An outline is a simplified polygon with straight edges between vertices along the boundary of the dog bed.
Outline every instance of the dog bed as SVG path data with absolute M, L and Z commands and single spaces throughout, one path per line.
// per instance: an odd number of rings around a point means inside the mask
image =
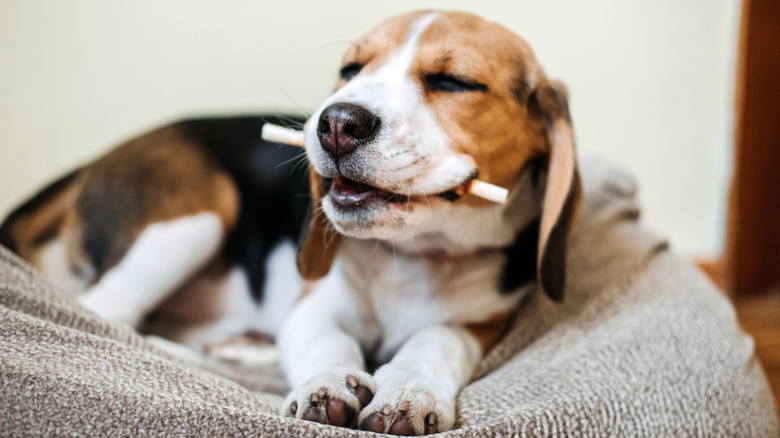
M 571 242 L 564 303 L 556 304 L 540 293 L 533 293 L 519 309 L 509 334 L 483 359 L 472 382 L 459 393 L 457 428 L 443 436 L 527 437 L 544 436 L 775 436 L 780 434 L 772 395 L 753 349 L 753 341 L 739 329 L 730 302 L 686 259 L 674 254 L 665 241 L 641 227 L 632 181 L 623 174 L 597 163 L 582 165 L 585 199 Z M 280 417 L 276 414 L 286 388 L 279 370 L 274 367 L 248 369 L 226 364 L 188 362 L 169 355 L 126 326 L 99 319 L 41 277 L 11 253 L 0 248 L 0 434 L 4 436 L 63 435 L 100 436 L 369 436 L 373 434 Z

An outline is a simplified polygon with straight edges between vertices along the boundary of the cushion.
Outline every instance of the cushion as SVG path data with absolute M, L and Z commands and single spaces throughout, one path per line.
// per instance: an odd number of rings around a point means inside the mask
M 554 303 L 541 293 L 531 293 L 518 310 L 508 334 L 481 362 L 473 379 L 459 394 L 457 428 L 442 436 L 724 436 L 759 437 L 780 435 L 774 403 L 766 378 L 754 352 L 752 339 L 740 330 L 730 301 L 687 259 L 676 254 L 668 243 L 640 225 L 634 183 L 626 175 L 597 162 L 581 166 L 585 198 L 571 241 L 567 264 L 567 287 L 563 303 Z M 276 414 L 287 389 L 277 366 L 250 368 L 213 361 L 195 362 L 171 356 L 128 327 L 102 319 L 81 307 L 74 298 L 59 290 L 13 254 L 0 247 L 0 431 L 7 436 L 53 435 L 278 436 L 370 436 L 374 434 L 281 417 Z

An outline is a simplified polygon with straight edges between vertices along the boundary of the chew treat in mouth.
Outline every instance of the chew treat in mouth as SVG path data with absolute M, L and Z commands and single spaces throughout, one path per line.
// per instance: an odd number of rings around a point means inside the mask
M 399 202 L 406 197 L 363 184 L 340 177 L 334 180 L 334 188 L 338 189 L 340 183 L 342 190 L 334 191 L 339 198 L 333 200 L 343 200 L 346 205 L 353 205 L 372 197 L 382 196 L 389 202 Z M 447 199 L 455 200 L 464 195 L 469 194 L 494 202 L 503 204 L 507 202 L 508 193 L 507 189 L 476 179 L 472 179 L 457 187 L 441 194 Z M 294 146 L 305 147 L 304 132 L 267 123 L 262 127 L 262 138 L 267 141 L 289 144 Z
M 269 123 L 265 123 L 262 128 L 261 137 L 267 141 L 287 144 L 300 147 L 304 147 L 304 132 Z

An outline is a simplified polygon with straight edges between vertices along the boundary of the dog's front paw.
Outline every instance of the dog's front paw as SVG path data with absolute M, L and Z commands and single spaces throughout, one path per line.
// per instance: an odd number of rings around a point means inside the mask
M 362 408 L 369 404 L 376 390 L 376 383 L 370 375 L 362 371 L 354 370 L 345 372 L 332 372 L 320 374 L 312 378 L 289 394 L 283 405 L 281 414 L 286 416 L 326 424 L 345 427 L 355 427 L 357 418 Z
M 359 417 L 359 427 L 364 430 L 397 435 L 418 435 L 429 434 L 446 431 L 453 427 L 455 419 L 455 398 L 435 386 L 415 378 L 383 379 L 377 378 L 379 387 L 378 391 L 370 404 L 364 408 Z

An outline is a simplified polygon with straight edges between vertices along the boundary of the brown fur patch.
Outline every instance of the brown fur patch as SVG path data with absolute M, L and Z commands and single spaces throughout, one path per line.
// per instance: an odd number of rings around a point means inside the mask
M 480 322 L 466 324 L 462 327 L 474 336 L 479 343 L 484 356 L 506 332 L 511 321 L 513 313 L 509 311 L 495 314 Z
M 428 103 L 434 110 L 443 129 L 451 140 L 453 149 L 458 153 L 466 154 L 474 159 L 478 167 L 480 180 L 508 188 L 513 186 L 524 164 L 545 152 L 546 144 L 542 127 L 529 118 L 527 106 L 518 97 L 518 90 L 531 88 L 542 75 L 530 49 L 525 42 L 500 25 L 484 21 L 470 14 L 452 12 L 442 14 L 420 37 L 419 48 L 411 70 L 413 79 L 418 81 Z M 439 73 L 460 76 L 488 86 L 486 91 L 458 93 L 437 92 L 426 87 L 425 76 Z M 490 203 L 475 197 L 465 197 L 464 202 L 479 206 Z
M 73 180 L 52 197 L 46 200 L 34 210 L 15 219 L 12 230 L 15 246 L 15 250 L 24 260 L 33 260 L 40 246 L 58 235 L 62 229 L 67 215 L 71 211 L 82 186 L 82 180 L 77 176 Z
M 539 277 L 545 291 L 556 300 L 562 298 L 565 269 L 566 242 L 577 212 L 581 193 L 576 166 L 573 136 L 565 87 L 561 84 L 547 80 L 527 44 L 507 29 L 469 14 L 445 13 L 431 24 L 421 36 L 415 60 L 410 70 L 413 80 L 418 81 L 428 103 L 433 108 L 439 123 L 450 139 L 455 152 L 468 155 L 476 162 L 481 180 L 508 188 L 513 187 L 524 165 L 540 155 L 548 154 L 550 163 L 539 237 Z M 483 84 L 484 90 L 464 92 L 440 92 L 427 86 L 426 77 L 438 74 L 467 78 L 469 82 Z M 466 196 L 463 201 L 475 205 L 485 205 L 487 201 Z
M 124 144 L 93 163 L 84 170 L 83 188 L 76 203 L 76 212 L 82 227 L 82 243 L 99 275 L 118 263 L 138 236 L 148 225 L 211 210 L 220 216 L 226 231 L 230 231 L 236 222 L 239 206 L 239 194 L 230 177 L 214 163 L 208 155 L 191 141 L 174 125 L 153 132 Z
M 311 190 L 313 198 L 308 227 L 301 235 L 297 258 L 298 268 L 303 278 L 308 281 L 320 279 L 328 273 L 340 246 L 341 236 L 335 229 L 321 209 L 321 202 L 326 193 L 322 185 L 323 180 L 310 165 L 310 178 Z M 303 292 L 308 292 L 308 288 Z

